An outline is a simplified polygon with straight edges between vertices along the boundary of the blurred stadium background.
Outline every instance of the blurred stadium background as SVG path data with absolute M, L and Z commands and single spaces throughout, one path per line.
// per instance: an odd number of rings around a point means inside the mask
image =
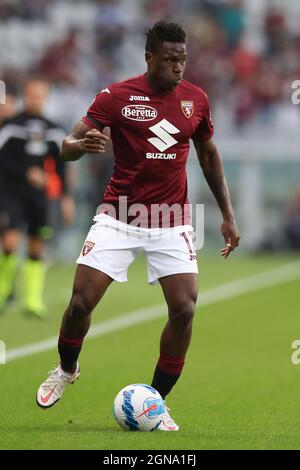
M 216 256 L 223 243 L 219 232 L 220 214 L 201 174 L 193 149 L 188 162 L 190 201 L 205 204 L 206 241 L 200 265 L 204 297 L 185 374 L 171 400 L 175 418 L 184 428 L 179 436 L 125 436 L 114 424 L 110 413 L 113 397 L 126 383 L 150 380 L 157 353 L 157 339 L 164 320 L 155 316 L 146 334 L 142 324 L 86 343 L 81 365 L 84 373 L 81 381 L 51 414 L 42 414 L 33 404 L 35 391 L 45 373 L 53 367 L 55 340 L 62 312 L 69 297 L 74 269 L 73 261 L 81 246 L 96 206 L 112 169 L 112 156 L 83 158 L 79 163 L 69 165 L 69 176 L 78 208 L 75 225 L 60 232 L 55 250 L 50 252 L 54 258 L 73 262 L 53 265 L 48 273 L 46 300 L 52 315 L 47 322 L 22 318 L 15 304 L 0 319 L 0 338 L 6 341 L 12 363 L 1 367 L 3 408 L 0 412 L 0 448 L 84 448 L 123 449 L 254 448 L 299 448 L 299 413 L 294 413 L 299 393 L 299 370 L 290 363 L 291 344 L 299 335 L 299 264 L 293 263 L 300 250 L 300 106 L 292 104 L 292 82 L 300 78 L 300 2 L 291 0 L 0 0 L 0 79 L 5 81 L 8 95 L 15 96 L 19 108 L 22 88 L 28 78 L 38 75 L 51 82 L 51 92 L 46 111 L 50 118 L 61 123 L 67 133 L 86 111 L 96 92 L 111 83 L 144 71 L 144 31 L 160 18 L 181 22 L 187 31 L 189 57 L 185 78 L 201 86 L 207 91 L 212 106 L 216 132 L 215 138 L 222 155 L 242 238 L 241 249 L 226 263 Z M 160 290 L 147 286 L 144 265 L 140 259 L 131 269 L 128 286 L 114 284 L 95 314 L 95 322 L 110 320 L 141 308 L 156 306 L 164 301 Z M 54 337 L 46 352 L 37 354 L 20 352 L 18 348 Z M 231 280 L 232 299 L 222 302 L 222 286 Z M 247 278 L 267 272 L 263 277 L 247 282 Z M 220 290 L 206 294 L 206 290 L 220 286 Z M 18 395 L 22 388 L 22 401 Z
M 206 89 L 211 102 L 216 131 L 216 140 L 224 158 L 227 175 L 243 238 L 241 249 L 256 249 L 265 244 L 281 244 L 282 231 L 287 221 L 290 203 L 300 185 L 299 129 L 300 121 L 300 106 L 291 105 L 292 82 L 300 77 L 300 36 L 299 32 L 300 4 L 292 0 L 93 0 L 86 1 L 0 0 L 0 74 L 7 87 L 7 93 L 19 96 L 24 82 L 33 75 L 42 76 L 52 84 L 51 93 L 46 110 L 47 114 L 69 131 L 85 112 L 97 92 L 110 83 L 144 71 L 144 32 L 155 21 L 162 18 L 181 22 L 187 30 L 189 58 L 185 78 Z M 78 211 L 77 224 L 60 238 L 60 254 L 71 259 L 77 252 L 82 240 L 82 232 L 86 230 L 112 168 L 112 160 L 109 156 L 101 160 L 84 159 L 71 170 Z M 188 166 L 190 201 L 205 203 L 206 242 L 219 241 L 218 224 L 220 215 L 198 169 L 198 165 L 192 148 Z

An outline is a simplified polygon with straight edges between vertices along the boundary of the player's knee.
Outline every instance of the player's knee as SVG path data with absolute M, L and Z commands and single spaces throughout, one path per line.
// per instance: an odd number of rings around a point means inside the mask
M 191 327 L 193 321 L 195 310 L 195 303 L 194 299 L 190 299 L 183 302 L 181 302 L 176 305 L 174 305 L 169 314 L 170 322 L 177 328 L 183 331 Z
M 69 308 L 70 315 L 75 318 L 81 318 L 89 315 L 92 311 L 93 307 L 91 303 L 87 297 L 83 294 L 79 293 L 73 293 L 70 303 Z

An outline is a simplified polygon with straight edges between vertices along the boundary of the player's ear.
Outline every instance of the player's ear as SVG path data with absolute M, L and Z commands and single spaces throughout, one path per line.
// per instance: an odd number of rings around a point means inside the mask
M 150 52 L 146 51 L 145 55 L 145 59 L 147 64 L 151 64 L 152 60 L 152 54 Z

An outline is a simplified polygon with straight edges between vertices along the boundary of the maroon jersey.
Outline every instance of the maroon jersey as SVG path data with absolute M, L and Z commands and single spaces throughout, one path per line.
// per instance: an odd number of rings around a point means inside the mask
M 190 143 L 190 139 L 196 137 L 203 141 L 211 138 L 213 134 L 213 128 L 207 96 L 202 89 L 184 80 L 171 92 L 159 93 L 153 90 L 145 74 L 112 85 L 98 93 L 83 120 L 85 124 L 92 128 L 97 128 L 102 131 L 105 126 L 110 127 L 115 159 L 114 171 L 104 194 L 103 203 L 112 205 L 117 208 L 117 219 L 120 197 L 127 197 L 128 209 L 135 204 L 144 204 L 150 214 L 151 205 L 178 205 L 182 208 L 188 203 L 187 190 L 186 164 Z M 173 220 L 171 225 L 177 225 L 181 223 Z

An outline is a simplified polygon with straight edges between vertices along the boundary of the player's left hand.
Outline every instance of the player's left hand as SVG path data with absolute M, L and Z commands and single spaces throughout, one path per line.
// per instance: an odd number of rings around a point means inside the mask
M 94 154 L 99 153 L 104 153 L 105 151 L 105 146 L 107 143 L 109 139 L 109 137 L 105 134 L 94 128 L 92 129 L 91 129 L 86 133 L 83 141 L 84 145 L 85 152 Z
M 221 256 L 223 256 L 225 260 L 229 255 L 235 248 L 239 246 L 240 235 L 235 221 L 234 219 L 232 220 L 224 220 L 221 226 L 221 231 L 225 241 L 226 245 L 221 251 Z

